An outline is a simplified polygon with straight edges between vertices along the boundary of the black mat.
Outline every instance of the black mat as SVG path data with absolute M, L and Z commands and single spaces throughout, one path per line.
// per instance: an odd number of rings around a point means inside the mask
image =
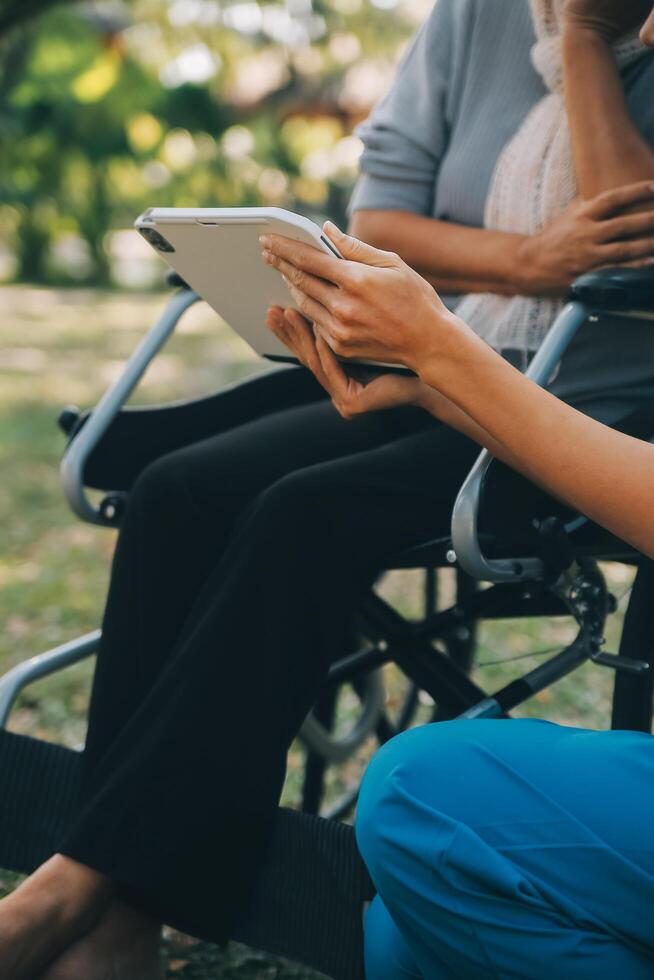
M 0 868 L 19 872 L 30 872 L 51 855 L 71 822 L 79 790 L 81 753 L 45 741 L 3 731 L 0 734 Z

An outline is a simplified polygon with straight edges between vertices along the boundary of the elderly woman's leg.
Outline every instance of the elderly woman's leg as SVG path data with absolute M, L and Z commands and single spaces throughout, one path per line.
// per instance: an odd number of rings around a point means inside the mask
M 121 898 L 184 930 L 216 940 L 227 939 L 251 890 L 272 832 L 288 747 L 320 690 L 331 660 L 341 651 L 360 590 L 370 583 L 384 556 L 447 527 L 452 500 L 477 450 L 468 440 L 429 421 L 425 430 L 377 448 L 306 468 L 281 479 L 258 496 L 242 514 L 226 548 L 199 591 L 185 623 L 157 660 L 157 645 L 131 656 L 118 648 L 98 676 L 92 711 L 98 726 L 90 744 L 82 805 L 76 825 L 60 847 L 62 853 L 104 874 L 117 884 Z M 217 502 L 209 486 L 187 482 L 193 468 L 182 466 L 166 492 L 209 521 Z M 149 586 L 147 575 L 138 576 L 122 593 L 136 616 L 143 607 L 157 613 L 156 590 L 141 604 L 138 590 Z M 154 569 L 154 579 L 172 575 L 186 591 L 186 563 L 169 561 Z M 142 498 L 144 518 L 167 513 L 160 482 L 156 482 L 153 506 Z M 135 674 L 139 697 L 135 700 L 129 681 Z M 146 528 L 146 536 L 156 539 L 155 527 Z
M 84 805 L 75 829 L 63 844 L 63 852 L 123 883 L 123 894 L 175 926 L 212 939 L 226 938 L 250 889 L 270 834 L 283 781 L 288 747 L 319 692 L 331 661 L 340 652 L 361 591 L 371 581 L 384 555 L 425 538 L 442 520 L 446 527 L 452 496 L 476 451 L 473 445 L 441 427 L 353 456 L 313 466 L 281 479 L 253 502 L 196 599 L 195 607 L 150 691 L 87 775 Z M 439 460 L 439 449 L 449 453 Z
M 337 980 L 363 980 L 363 910 L 374 894 L 374 889 L 358 851 L 352 826 L 280 808 L 276 816 L 271 842 L 257 875 L 251 897 L 235 923 L 232 938 L 262 950 L 302 962 Z M 105 980 L 153 980 L 162 977 L 156 920 L 128 905 L 115 901 L 89 936 L 73 944 L 43 976 L 43 980 L 85 980 L 97 976 Z
M 654 743 L 650 736 L 623 732 L 590 732 L 524 720 L 449 722 L 416 729 L 386 744 L 373 761 L 364 780 L 357 819 L 357 839 L 376 888 L 425 980 L 451 975 L 462 980 L 495 980 L 498 976 L 523 980 L 609 980 L 621 976 L 641 980 L 654 976 L 654 853 L 650 816 L 654 803 Z M 375 960 L 378 935 L 373 929 L 366 938 L 367 956 Z

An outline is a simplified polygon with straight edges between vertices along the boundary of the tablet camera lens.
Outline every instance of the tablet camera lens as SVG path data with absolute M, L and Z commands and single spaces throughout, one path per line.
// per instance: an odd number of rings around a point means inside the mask
M 174 247 L 156 230 L 151 228 L 140 228 L 139 230 L 142 235 L 153 247 L 162 252 L 171 253 L 175 251 Z

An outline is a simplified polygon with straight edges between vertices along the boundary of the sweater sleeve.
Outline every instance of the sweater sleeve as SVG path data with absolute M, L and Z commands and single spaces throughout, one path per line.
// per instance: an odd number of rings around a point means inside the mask
M 350 214 L 359 209 L 405 210 L 421 214 L 430 213 L 436 177 L 441 159 L 446 147 L 449 128 L 448 110 L 455 42 L 454 31 L 458 0 L 438 0 L 428 18 L 416 34 L 401 62 L 392 87 L 376 106 L 368 119 L 356 131 L 365 146 L 359 163 L 361 172 L 349 205 Z

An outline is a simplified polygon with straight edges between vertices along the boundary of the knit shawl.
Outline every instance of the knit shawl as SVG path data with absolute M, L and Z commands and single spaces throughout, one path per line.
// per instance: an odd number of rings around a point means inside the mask
M 577 196 L 577 186 L 573 161 L 570 134 L 563 92 L 562 52 L 558 13 L 562 0 L 529 0 L 537 39 L 531 51 L 532 62 L 549 91 L 532 109 L 515 135 L 507 144 L 498 159 L 491 182 L 485 208 L 484 228 L 530 235 L 535 235 L 566 209 Z M 537 349 L 563 305 L 560 299 L 517 296 L 507 297 L 494 294 L 470 294 L 461 301 L 456 311 L 489 345 L 499 351 L 514 349 L 526 353 Z M 614 44 L 614 52 L 618 66 L 621 71 L 647 51 L 634 31 Z

